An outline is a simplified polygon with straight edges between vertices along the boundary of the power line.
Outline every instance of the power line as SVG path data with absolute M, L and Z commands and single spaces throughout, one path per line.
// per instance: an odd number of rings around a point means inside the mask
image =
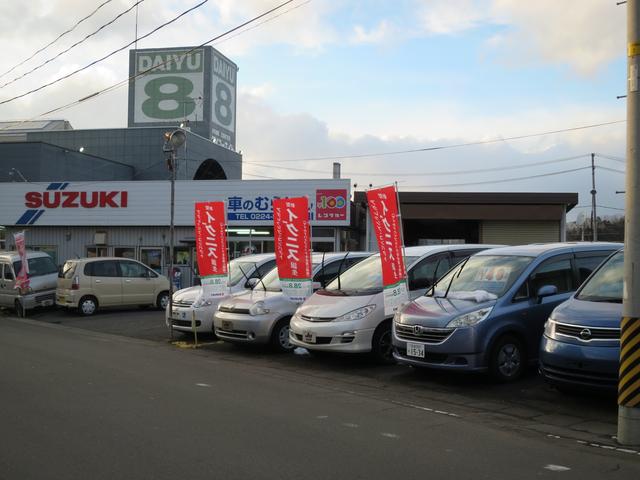
M 336 160 L 387 156 L 440 150 L 496 143 L 547 135 L 574 131 L 616 124 L 627 122 L 625 120 L 618 120 L 601 123 L 585 125 L 555 130 L 515 136 L 509 137 L 503 137 L 496 139 L 455 144 L 394 151 L 382 152 L 375 152 L 359 154 L 317 157 L 308 157 L 279 160 L 269 160 L 275 163 L 287 162 L 310 161 Z
M 533 162 L 524 164 L 503 166 L 481 169 L 473 169 L 444 172 L 424 172 L 408 173 L 386 172 L 366 173 L 367 176 L 416 177 L 414 176 L 442 176 L 470 174 L 519 169 L 569 161 L 584 158 L 589 154 L 584 154 L 575 156 L 550 160 L 538 162 Z M 278 169 L 313 173 L 328 173 L 323 170 L 317 170 L 289 167 L 277 167 Z M 255 162 L 243 162 L 249 165 L 267 168 L 273 168 L 273 165 L 264 164 Z M 352 172 L 344 171 L 343 174 L 348 175 L 362 175 L 362 172 Z
M 50 58 L 28 71 L 1 85 L 0 88 L 1 89 L 27 76 L 43 67 L 53 61 L 54 61 L 77 46 L 81 44 L 115 22 L 120 18 L 135 8 L 141 3 L 146 0 L 138 0 L 137 2 L 120 13 L 110 21 L 103 25 L 93 32 L 87 35 L 82 39 L 76 42 L 67 48 L 61 51 L 55 56 Z
M 91 67 L 96 64 L 116 54 L 132 45 L 138 40 L 144 39 L 161 29 L 173 23 L 192 11 L 200 7 L 210 0 L 202 0 L 200 3 L 184 11 L 180 14 L 172 19 L 160 25 L 148 33 L 137 39 L 88 64 L 48 83 L 24 93 L 2 101 L 0 101 L 0 105 L 8 103 L 36 92 L 55 84 Z
M 96 7 L 90 14 L 84 17 L 78 21 L 70 28 L 59 35 L 52 41 L 47 44 L 36 51 L 30 56 L 21 62 L 15 65 L 8 70 L 1 74 L 0 75 L 0 79 L 17 68 L 27 62 L 46 49 L 55 43 L 64 36 L 72 32 L 75 28 L 88 19 L 100 10 L 104 6 L 111 2 L 113 0 L 106 0 L 101 4 Z
M 626 162 L 625 158 L 611 155 L 607 155 L 600 153 L 595 153 L 597 156 L 611 160 L 622 163 L 626 163 Z
M 596 168 L 604 170 L 618 173 L 622 174 L 626 174 L 626 172 L 621 170 L 611 168 L 598 165 L 596 165 Z
M 140 72 L 110 86 L 97 91 L 80 99 L 55 108 L 31 118 L 13 123 L 0 129 L 0 131 L 9 129 L 17 125 L 51 114 L 64 110 L 77 105 L 81 103 L 92 99 L 128 84 L 130 81 L 146 74 L 150 71 L 161 67 L 172 61 L 170 60 L 154 66 L 147 70 Z M 226 31 L 203 43 L 198 46 L 194 47 L 179 57 L 180 61 L 192 52 L 226 36 L 248 25 L 293 2 L 295 0 L 288 0 L 266 11 L 259 15 L 248 20 L 241 24 Z

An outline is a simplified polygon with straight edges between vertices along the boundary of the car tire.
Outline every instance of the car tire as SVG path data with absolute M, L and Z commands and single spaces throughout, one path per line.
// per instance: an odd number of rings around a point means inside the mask
M 525 371 L 526 363 L 526 354 L 524 346 L 521 340 L 515 336 L 510 334 L 501 336 L 492 347 L 489 363 L 489 371 L 493 379 L 500 383 L 506 383 L 514 381 L 520 378 Z
M 290 352 L 295 349 L 295 345 L 291 344 L 289 340 L 290 322 L 290 317 L 286 317 L 278 320 L 272 330 L 270 344 L 277 352 Z
M 375 361 L 378 363 L 387 365 L 397 363 L 393 357 L 393 347 L 392 342 L 391 321 L 385 321 L 377 327 L 374 333 L 372 341 L 372 355 Z
M 23 306 L 22 302 L 20 300 L 16 299 L 14 303 L 14 307 L 16 312 L 16 315 L 20 318 L 25 318 L 27 315 L 27 311 Z
M 161 310 L 166 310 L 167 307 L 169 303 L 169 291 L 165 291 L 158 294 L 157 298 L 156 303 L 157 308 Z
M 78 303 L 78 311 L 81 315 L 86 316 L 90 316 L 94 315 L 98 308 L 98 302 L 96 298 L 92 296 L 83 296 Z

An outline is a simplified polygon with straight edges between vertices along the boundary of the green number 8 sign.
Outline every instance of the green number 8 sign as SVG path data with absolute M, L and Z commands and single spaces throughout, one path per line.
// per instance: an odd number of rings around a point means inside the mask
M 194 88 L 193 83 L 187 78 L 176 76 L 164 76 L 152 80 L 147 83 L 144 88 L 145 93 L 149 98 L 142 103 L 142 111 L 147 117 L 159 119 L 172 119 L 189 116 L 196 108 L 195 101 L 189 96 L 192 92 Z M 176 102 L 175 107 L 171 109 L 161 108 L 161 103 L 169 100 Z M 174 86 L 167 90 L 166 86 Z
M 221 125 L 230 126 L 233 119 L 232 106 L 232 94 L 228 86 L 224 83 L 218 82 L 215 89 L 216 97 L 216 101 L 214 105 L 214 109 L 216 118 Z

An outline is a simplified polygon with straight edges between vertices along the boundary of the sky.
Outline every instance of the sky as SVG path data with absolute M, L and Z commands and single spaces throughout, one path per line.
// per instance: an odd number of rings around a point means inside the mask
M 595 152 L 598 216 L 623 214 L 624 195 L 614 193 L 624 189 L 626 100 L 615 98 L 626 93 L 625 54 L 626 7 L 609 0 L 396 0 L 295 0 L 258 23 L 212 45 L 238 65 L 237 148 L 243 152 L 245 178 L 330 178 L 333 160 L 321 157 L 341 157 L 342 174 L 360 189 L 397 182 L 400 191 L 579 192 L 579 205 L 568 218 L 590 213 L 591 153 Z M 144 0 L 86 41 L 51 61 L 53 57 L 135 4 L 137 0 L 29 0 L 19 8 L 4 9 L 0 21 L 0 38 L 5 47 L 0 79 L 0 103 L 59 78 L 135 40 L 136 27 L 139 37 L 203 0 Z M 272 8 L 284 0 L 210 0 L 176 22 L 138 42 L 139 49 L 197 45 Z M 0 106 L 0 120 L 29 120 L 128 78 L 128 48 L 70 78 Z M 127 127 L 127 85 L 43 118 L 67 118 L 75 129 Z M 13 71 L 5 72 L 29 57 L 104 3 L 94 15 Z M 400 154 L 361 156 L 477 142 L 488 143 Z M 530 135 L 604 123 L 609 125 L 543 135 Z

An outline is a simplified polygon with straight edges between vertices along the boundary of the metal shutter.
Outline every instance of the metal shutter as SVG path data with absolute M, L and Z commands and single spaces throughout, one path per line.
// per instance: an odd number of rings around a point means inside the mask
M 480 226 L 481 234 L 480 242 L 487 243 L 513 245 L 518 245 L 532 243 L 557 242 L 560 241 L 560 221 L 482 221 Z

